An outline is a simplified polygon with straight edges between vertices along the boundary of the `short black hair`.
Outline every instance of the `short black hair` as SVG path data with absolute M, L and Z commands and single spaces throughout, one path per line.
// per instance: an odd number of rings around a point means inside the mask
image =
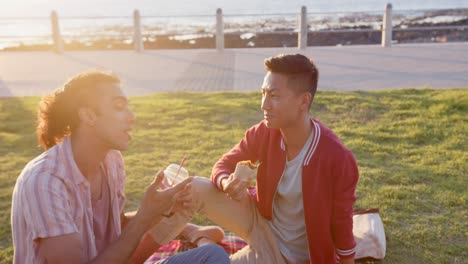
M 287 75 L 290 86 L 294 88 L 298 92 L 309 92 L 312 96 L 311 104 L 314 97 L 317 89 L 318 77 L 319 73 L 317 68 L 312 60 L 305 56 L 301 54 L 280 54 L 266 59 L 264 63 L 266 70 L 274 73 L 278 73 L 282 74 Z

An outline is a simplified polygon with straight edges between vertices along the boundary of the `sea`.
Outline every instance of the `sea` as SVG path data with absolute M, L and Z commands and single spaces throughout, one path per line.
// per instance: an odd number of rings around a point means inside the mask
M 133 10 L 139 10 L 142 17 L 143 34 L 175 34 L 181 38 L 213 33 L 215 29 L 215 12 L 220 7 L 224 15 L 225 31 L 241 31 L 253 34 L 259 31 L 290 29 L 296 27 L 298 15 L 302 6 L 307 8 L 309 23 L 315 18 L 319 22 L 311 26 L 312 29 L 336 28 L 351 22 L 355 25 L 364 21 L 376 28 L 380 26 L 381 17 L 387 3 L 391 3 L 395 14 L 401 14 L 407 17 L 421 15 L 427 10 L 448 9 L 468 9 L 468 0 L 395 0 L 391 1 L 381 0 L 224 0 L 217 1 L 209 0 L 99 0 L 0 0 L 0 48 L 22 44 L 50 43 L 51 26 L 49 17 L 53 9 L 58 14 L 61 33 L 66 41 L 70 41 L 74 38 L 96 38 L 96 36 L 127 36 L 131 42 Z M 454 15 L 434 18 L 449 21 L 465 19 L 464 15 Z M 341 19 L 350 16 L 358 17 L 358 20 Z M 326 26 L 323 21 L 331 22 Z

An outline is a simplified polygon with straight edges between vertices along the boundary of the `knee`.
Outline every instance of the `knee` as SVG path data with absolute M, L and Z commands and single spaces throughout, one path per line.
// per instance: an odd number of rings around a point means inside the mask
M 218 190 L 212 183 L 210 179 L 202 177 L 197 177 L 199 176 L 195 177 L 194 178 L 191 184 L 192 186 L 192 188 L 195 192 L 204 193 L 212 191 L 218 191 Z
M 228 254 L 226 252 L 224 248 L 217 244 L 209 244 L 211 245 L 206 245 L 201 247 L 205 252 L 206 255 L 209 256 L 210 261 L 207 263 L 230 263 Z
M 208 207 L 215 201 L 219 201 L 224 194 L 215 187 L 209 179 L 201 177 L 194 177 L 194 178 L 191 184 L 192 192 L 192 202 L 193 210 L 199 213 L 205 214 L 208 213 L 204 210 Z

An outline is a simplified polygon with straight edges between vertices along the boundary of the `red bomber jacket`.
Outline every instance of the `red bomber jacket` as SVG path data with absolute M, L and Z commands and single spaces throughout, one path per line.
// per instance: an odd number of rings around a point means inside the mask
M 310 259 L 313 264 L 328 263 L 336 263 L 337 257 L 346 258 L 354 257 L 355 251 L 355 242 L 352 231 L 353 227 L 353 205 L 355 201 L 355 190 L 358 179 L 358 168 L 353 154 L 348 150 L 331 130 L 316 120 L 311 118 L 314 136 L 303 162 L 302 177 L 302 187 L 304 211 Z M 211 180 L 218 188 L 221 178 L 231 174 L 235 169 L 237 162 L 244 160 L 261 163 L 258 169 L 256 187 L 252 195 L 259 211 L 266 219 L 271 220 L 274 197 L 286 163 L 286 148 L 280 130 L 268 128 L 263 121 L 248 129 L 244 138 L 219 160 L 214 166 L 212 171 Z

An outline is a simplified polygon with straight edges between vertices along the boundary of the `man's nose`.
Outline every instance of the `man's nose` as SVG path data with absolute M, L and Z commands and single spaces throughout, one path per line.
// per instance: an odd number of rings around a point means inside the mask
M 270 107 L 268 96 L 264 96 L 262 99 L 261 105 L 261 109 L 264 110 L 268 110 Z
M 134 123 L 137 119 L 136 115 L 132 112 L 134 111 L 129 111 L 129 116 L 128 120 L 132 123 Z

